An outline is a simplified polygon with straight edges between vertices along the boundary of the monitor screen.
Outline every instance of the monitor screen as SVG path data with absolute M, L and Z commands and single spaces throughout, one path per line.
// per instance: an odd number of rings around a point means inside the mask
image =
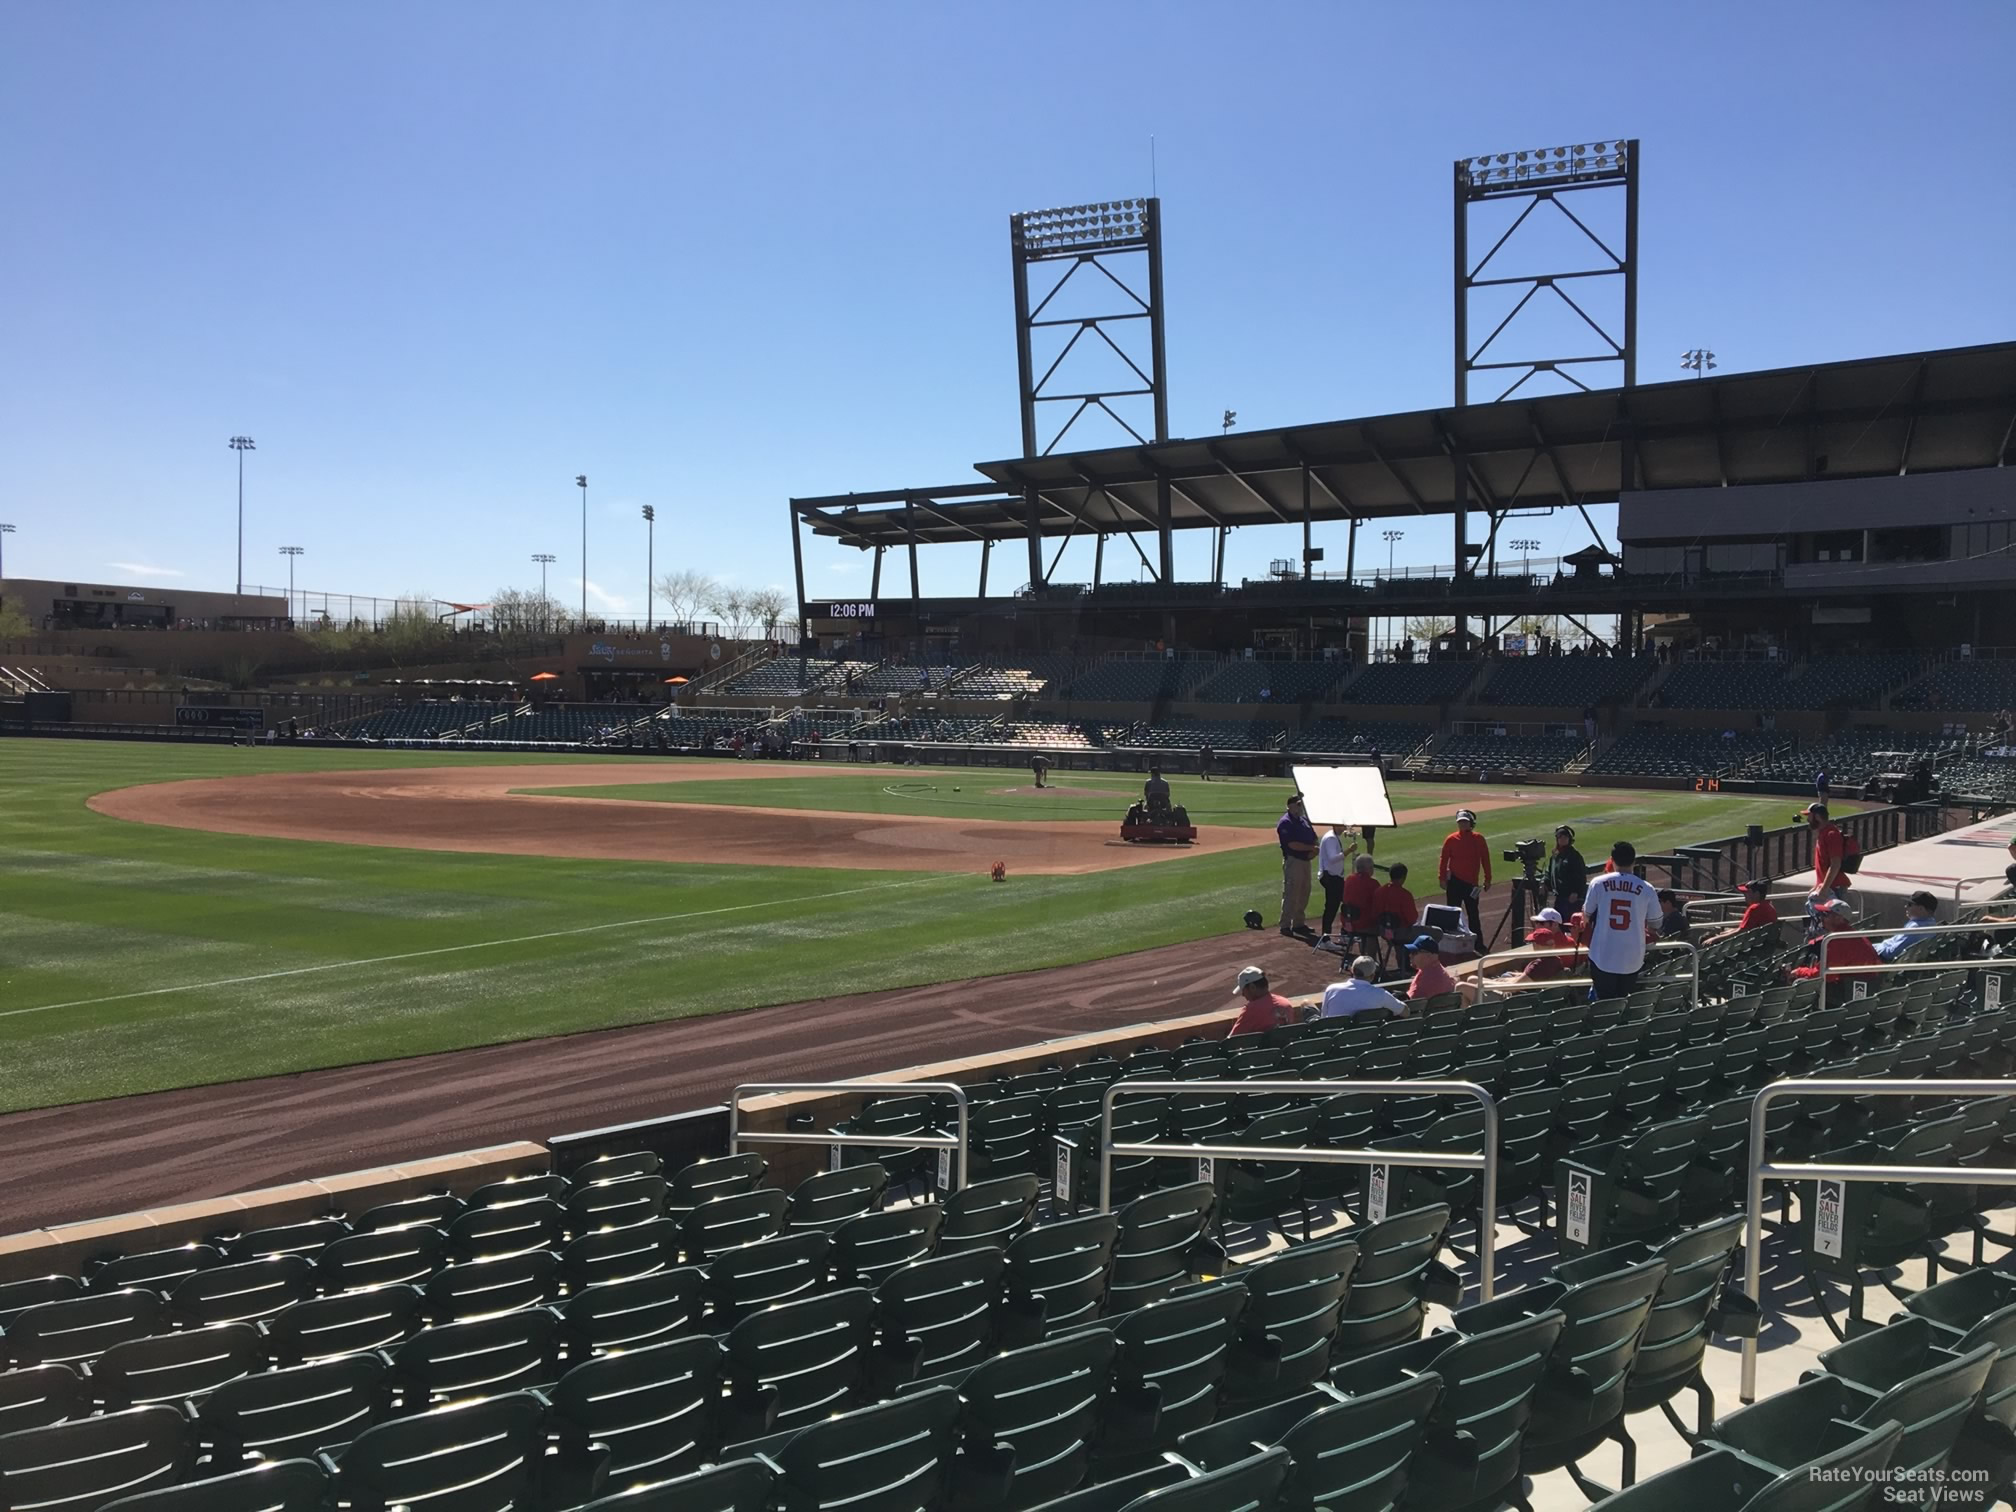
M 1424 907 L 1422 921 L 1424 927 L 1436 929 L 1446 934 L 1463 932 L 1464 927 L 1464 916 L 1461 908 L 1445 905 L 1431 905 Z

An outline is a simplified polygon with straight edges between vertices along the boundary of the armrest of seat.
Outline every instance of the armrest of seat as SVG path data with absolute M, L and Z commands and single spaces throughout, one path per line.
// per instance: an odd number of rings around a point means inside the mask
M 1682 1512 L 1687 1507 L 1740 1506 L 1776 1478 L 1769 1467 L 1729 1449 L 1717 1447 L 1611 1495 L 1601 1504 L 1606 1512 Z
M 1707 1319 L 1709 1328 L 1719 1336 L 1732 1339 L 1753 1339 L 1759 1337 L 1761 1326 L 1761 1305 L 1747 1294 L 1733 1276 L 1725 1284 Z
M 1821 1352 L 1817 1358 L 1825 1373 L 1841 1378 L 1873 1399 L 1892 1387 L 1954 1356 L 1937 1344 L 1932 1325 L 1927 1320 L 1906 1313 L 1887 1325 Z
M 1012 1445 L 991 1439 L 975 1440 L 969 1439 L 960 1445 L 953 1472 L 957 1488 L 953 1503 L 970 1512 L 985 1512 L 1005 1506 L 1010 1498 L 1016 1467 L 1016 1453 Z
M 1839 1377 L 1815 1374 L 1794 1387 L 1743 1408 L 1715 1422 L 1707 1438 L 1713 1443 L 1738 1451 L 1764 1464 L 1786 1469 L 1789 1463 L 1803 1463 L 1837 1446 L 1839 1442 L 1820 1443 L 1841 1420 L 1861 1408 Z
M 1477 1303 L 1454 1312 L 1451 1321 L 1457 1333 L 1466 1336 L 1478 1334 L 1519 1322 L 1552 1309 L 1568 1287 L 1559 1281 L 1547 1281 L 1490 1301 Z

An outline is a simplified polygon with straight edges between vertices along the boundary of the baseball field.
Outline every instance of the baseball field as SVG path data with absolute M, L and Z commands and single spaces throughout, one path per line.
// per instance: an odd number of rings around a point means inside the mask
M 0 746 L 0 1112 L 1064 965 L 1227 934 L 1249 907 L 1272 916 L 1279 875 L 1271 831 L 1285 792 L 1281 781 L 1175 781 L 1205 843 L 1184 850 L 1124 846 L 1115 831 L 1138 777 L 1056 772 L 1056 789 L 1037 792 L 1019 771 L 198 746 L 19 739 Z M 1432 890 L 1435 851 L 1459 802 L 1479 808 L 1494 851 L 1571 821 L 1591 858 L 1622 836 L 1649 850 L 1789 820 L 1786 798 L 1395 783 L 1399 828 L 1380 838 L 1379 859 L 1408 861 L 1418 894 Z

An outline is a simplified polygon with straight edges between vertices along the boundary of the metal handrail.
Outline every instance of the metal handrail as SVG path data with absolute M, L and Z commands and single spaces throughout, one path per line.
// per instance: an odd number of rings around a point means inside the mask
M 1451 1080 L 1393 1081 L 1173 1081 L 1121 1080 L 1108 1085 L 1102 1098 L 1100 1126 L 1099 1211 L 1110 1212 L 1113 1156 L 1186 1157 L 1248 1161 L 1480 1170 L 1479 1233 L 1480 1300 L 1490 1301 L 1494 1294 L 1495 1232 L 1499 1162 L 1497 1109 L 1491 1092 L 1474 1082 Z M 1443 1151 L 1317 1147 L 1144 1143 L 1115 1145 L 1112 1140 L 1115 1103 L 1120 1096 L 1189 1095 L 1203 1093 L 1238 1096 L 1273 1095 L 1337 1096 L 1346 1093 L 1467 1096 L 1477 1101 L 1483 1109 L 1483 1151 L 1477 1154 Z
M 1488 993 L 1494 996 L 1508 995 L 1516 991 L 1544 991 L 1566 986 L 1595 986 L 1594 976 L 1558 978 L 1523 982 L 1516 978 L 1499 978 L 1487 979 L 1478 976 L 1479 1001 Z M 1691 1006 L 1700 1006 L 1700 948 L 1694 941 L 1648 941 L 1647 951 L 1683 949 L 1691 952 L 1693 969 L 1686 979 L 1689 985 Z M 1577 950 L 1586 960 L 1586 947 L 1578 945 Z
M 1963 889 L 1983 882 L 2001 882 L 2006 884 L 2006 872 L 1989 875 L 1955 879 L 1953 899 L 1956 908 L 1961 905 Z M 1983 902 L 1992 901 L 1991 899 L 1977 900 Z
M 1747 894 L 1738 892 L 1729 894 L 1708 894 L 1692 899 L 1683 905 L 1683 911 L 1692 914 L 1698 909 L 1721 907 L 1728 904 L 1748 901 Z M 1811 896 L 1811 889 L 1793 889 L 1781 892 L 1766 892 L 1766 901 L 1776 904 L 1781 901 L 1808 900 Z
M 1901 933 L 1916 936 L 1935 936 L 1980 933 L 1984 927 L 1978 924 L 1957 923 L 1941 925 L 1928 925 L 1912 930 L 1899 928 L 1830 931 L 1819 938 L 1818 969 L 1819 995 L 1815 1011 L 1823 1010 L 1827 1007 L 1828 958 L 1830 942 L 1842 938 L 1889 939 Z M 1882 962 L 1875 966 L 1844 966 L 1835 968 L 1833 974 L 1848 976 L 1866 976 L 1913 969 L 1984 969 L 1986 962 L 1945 960 L 1933 962 Z
M 1766 1111 L 1779 1099 L 1808 1096 L 1947 1096 L 1965 1098 L 2009 1097 L 2016 1094 L 2016 1082 L 2005 1080 L 1895 1080 L 1842 1078 L 1838 1079 L 1790 1079 L 1770 1084 L 1757 1093 L 1750 1112 L 1746 1184 L 1746 1292 L 1754 1303 L 1762 1302 L 1762 1215 L 1765 1180 L 1868 1181 L 1945 1185 L 1998 1185 L 2016 1183 L 2016 1170 L 1984 1167 L 1860 1165 L 1768 1162 L 1765 1158 Z M 1755 1401 L 1758 1342 L 1754 1334 L 1743 1341 L 1740 1397 L 1745 1404 Z
M 728 1153 L 733 1156 L 742 1144 L 815 1144 L 829 1147 L 932 1148 L 951 1152 L 955 1162 L 947 1187 L 955 1192 L 967 1183 L 970 1107 L 966 1089 L 956 1083 L 927 1081 L 909 1082 L 836 1081 L 740 1084 L 733 1089 L 728 1100 Z M 906 1095 L 925 1094 L 949 1096 L 956 1105 L 956 1134 L 869 1135 L 821 1133 L 817 1131 L 747 1132 L 740 1128 L 741 1103 L 745 1095 L 765 1095 L 804 1092 Z

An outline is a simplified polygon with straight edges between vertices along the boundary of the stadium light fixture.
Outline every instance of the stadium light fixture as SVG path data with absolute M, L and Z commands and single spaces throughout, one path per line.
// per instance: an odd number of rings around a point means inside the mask
M 288 558 L 288 573 L 289 577 L 287 617 L 291 620 L 295 618 L 293 605 L 294 597 L 294 575 L 295 559 L 304 553 L 304 548 L 297 546 L 282 546 L 278 548 L 280 554 Z
M 1703 377 L 1707 371 L 1716 369 L 1715 353 L 1702 347 L 1683 352 L 1681 363 L 1683 370 L 1692 370 L 1698 378 Z
M 642 517 L 647 526 L 647 613 L 646 626 L 647 632 L 652 628 L 654 615 L 653 557 L 655 546 L 655 509 L 651 504 L 642 505 Z
M 243 501 L 244 452 L 257 448 L 253 439 L 243 434 L 231 437 L 227 444 L 238 453 L 237 560 L 237 593 L 242 594 L 244 590 L 243 577 Z
M 587 622 L 588 565 L 587 560 L 587 498 L 588 479 L 584 472 L 574 480 L 581 491 L 582 529 L 581 578 L 582 589 L 581 604 L 581 619 L 584 630 Z
M 0 523 L 0 581 L 4 581 L 5 576 L 4 565 L 4 537 L 9 534 L 15 533 L 16 527 L 10 523 Z
M 1389 563 L 1388 578 L 1393 576 L 1393 560 L 1395 543 L 1404 538 L 1406 531 L 1397 529 L 1387 529 L 1382 531 L 1382 537 L 1389 546 Z
M 1027 253 L 1044 256 L 1104 250 L 1138 244 L 1147 233 L 1150 208 L 1146 199 L 1125 199 L 1052 209 L 1021 212 L 1011 216 L 1011 235 Z
M 1522 575 L 1530 576 L 1530 554 L 1539 548 L 1541 543 L 1537 539 L 1524 538 L 1511 540 L 1508 543 L 1511 549 L 1522 554 Z
M 1228 408 L 1223 411 L 1221 434 L 1228 433 L 1230 429 L 1237 420 L 1237 411 Z
M 541 566 L 541 616 L 543 621 L 549 600 L 547 593 L 547 567 L 557 561 L 556 555 L 549 553 L 535 553 L 530 559 Z

